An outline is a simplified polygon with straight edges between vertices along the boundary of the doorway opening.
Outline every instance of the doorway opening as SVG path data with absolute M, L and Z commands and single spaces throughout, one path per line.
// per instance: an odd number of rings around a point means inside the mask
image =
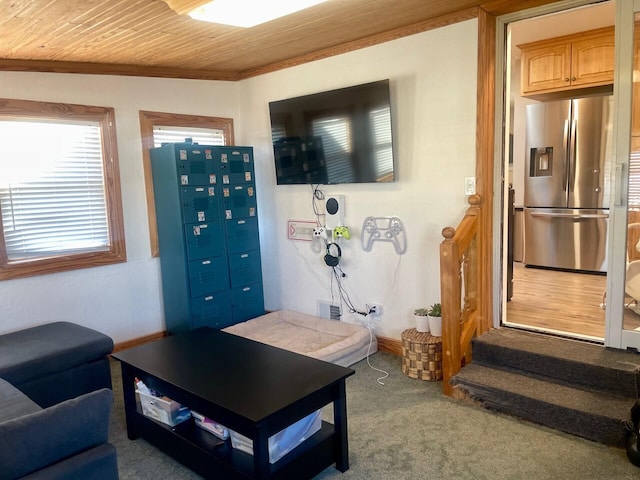
M 504 286 L 503 291 L 502 325 L 604 344 L 607 277 L 608 174 L 611 164 L 575 164 L 581 140 L 597 138 L 585 150 L 598 150 L 597 155 L 603 158 L 611 157 L 612 133 L 611 100 L 595 106 L 576 103 L 571 99 L 611 96 L 613 81 L 613 54 L 611 60 L 610 80 L 592 77 L 580 85 L 580 76 L 572 73 L 565 78 L 554 70 L 563 68 L 559 61 L 572 54 L 561 48 L 591 48 L 604 43 L 610 29 L 612 44 L 615 19 L 615 1 L 609 1 L 552 14 L 508 23 L 507 71 L 505 103 L 507 107 L 504 173 L 504 216 L 506 253 L 503 257 Z M 587 112 L 601 120 L 591 130 L 575 133 L 577 139 L 572 143 L 572 126 L 579 114 L 582 125 Z M 588 170 L 590 183 L 582 191 L 578 190 L 580 178 Z M 554 134 L 547 131 L 557 119 L 558 127 Z M 587 190 L 595 194 L 595 200 L 585 200 Z M 550 76 L 540 72 L 541 66 L 551 71 Z M 584 55 L 592 61 L 605 61 Z M 573 85 L 563 86 L 564 80 Z M 636 319 L 640 327 L 640 314 Z

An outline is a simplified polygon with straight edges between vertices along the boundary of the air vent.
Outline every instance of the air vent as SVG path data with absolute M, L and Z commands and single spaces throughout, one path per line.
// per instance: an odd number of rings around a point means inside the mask
M 318 316 L 322 318 L 340 321 L 341 317 L 341 309 L 339 305 L 334 305 L 329 302 L 322 301 L 318 300 L 317 305 L 318 303 Z

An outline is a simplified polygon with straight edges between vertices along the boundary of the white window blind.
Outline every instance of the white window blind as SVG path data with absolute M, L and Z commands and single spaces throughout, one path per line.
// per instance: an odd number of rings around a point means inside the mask
M 108 250 L 110 241 L 105 197 L 101 129 L 97 122 L 65 123 L 38 121 L 0 121 L 0 203 L 6 251 L 9 261 L 66 254 Z
M 193 143 L 203 145 L 212 145 L 225 146 L 224 130 L 219 129 L 189 127 L 156 126 L 153 129 L 154 147 L 159 147 L 166 143 L 176 143 L 183 142 L 189 137 Z
M 369 116 L 371 129 L 371 138 L 375 140 L 374 149 L 374 154 L 376 169 L 376 177 L 380 178 L 393 173 L 393 160 L 391 130 L 391 121 L 390 108 L 388 106 L 375 109 L 369 112 Z
M 286 138 L 286 130 L 284 126 L 285 125 L 273 125 L 271 130 L 272 134 L 272 142 L 275 143 L 282 139 Z
M 321 136 L 323 139 L 323 147 L 327 169 L 327 176 L 330 183 L 347 183 L 353 181 L 353 172 L 351 164 L 352 143 L 350 122 L 348 116 L 338 116 L 334 117 L 317 118 L 312 121 L 312 129 L 314 136 Z
M 629 207 L 633 207 L 640 208 L 640 152 L 634 152 L 630 154 L 629 171 L 628 200 Z

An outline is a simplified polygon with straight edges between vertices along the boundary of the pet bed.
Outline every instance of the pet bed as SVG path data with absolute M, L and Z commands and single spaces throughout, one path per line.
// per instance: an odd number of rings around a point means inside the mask
M 367 353 L 371 354 L 377 351 L 377 340 L 366 327 L 340 321 L 330 320 L 302 313 L 284 310 L 270 313 L 257 318 L 225 328 L 224 331 L 270 345 L 343 366 L 349 366 L 367 357 Z

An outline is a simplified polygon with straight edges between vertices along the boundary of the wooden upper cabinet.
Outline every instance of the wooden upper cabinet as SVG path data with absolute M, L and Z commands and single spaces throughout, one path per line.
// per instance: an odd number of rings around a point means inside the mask
M 521 85 L 522 95 L 531 95 L 583 88 L 587 87 L 613 84 L 614 70 L 614 27 L 607 27 L 601 29 L 519 45 L 521 52 Z

